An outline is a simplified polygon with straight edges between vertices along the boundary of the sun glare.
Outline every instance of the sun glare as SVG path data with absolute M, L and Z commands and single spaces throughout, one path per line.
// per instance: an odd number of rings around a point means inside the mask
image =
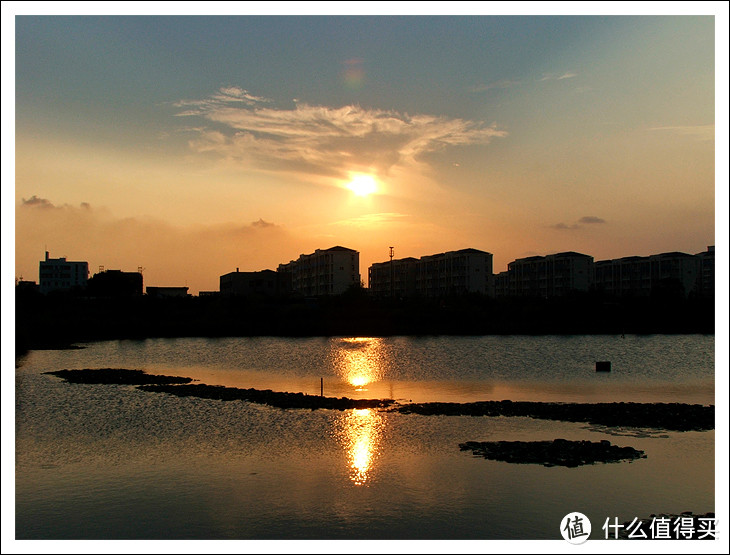
M 357 175 L 348 183 L 347 188 L 351 190 L 357 196 L 366 196 L 375 192 L 377 188 L 375 177 L 368 175 Z

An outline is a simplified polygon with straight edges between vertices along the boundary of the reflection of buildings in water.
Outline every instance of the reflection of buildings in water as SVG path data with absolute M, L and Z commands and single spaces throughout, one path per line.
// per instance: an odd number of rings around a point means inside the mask
M 356 485 L 360 486 L 365 484 L 371 475 L 373 467 L 378 455 L 380 439 L 384 423 L 383 417 L 376 411 L 372 409 L 353 409 L 342 416 L 339 422 L 341 426 L 339 433 L 339 438 L 347 452 L 347 457 L 350 473 L 350 480 Z
M 344 381 L 354 386 L 358 390 L 363 390 L 367 384 L 377 381 L 382 380 L 383 356 L 382 338 L 348 338 L 339 340 L 338 344 L 334 348 L 334 370 Z

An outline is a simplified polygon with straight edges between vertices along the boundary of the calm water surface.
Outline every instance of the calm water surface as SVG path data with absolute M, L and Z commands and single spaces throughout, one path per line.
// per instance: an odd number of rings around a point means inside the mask
M 676 432 L 592 427 L 582 424 L 511 418 L 417 416 L 374 411 L 284 410 L 237 401 L 224 402 L 143 392 L 132 386 L 69 384 L 42 372 L 67 368 L 121 367 L 192 377 L 204 383 L 318 394 L 322 377 L 326 395 L 421 401 L 467 401 L 491 399 L 592 402 L 607 401 L 671 401 L 714 404 L 714 336 L 686 336 L 461 337 L 168 339 L 90 343 L 82 350 L 32 352 L 18 361 L 16 372 L 16 538 L 81 539 L 557 539 L 561 517 L 575 510 L 590 516 L 597 538 L 607 517 L 629 520 L 659 512 L 714 511 L 714 432 Z M 565 468 L 510 464 L 475 458 L 457 446 L 467 440 L 551 440 L 556 438 L 606 440 L 644 450 L 648 458 L 628 463 Z M 596 374 L 596 360 L 612 360 L 612 373 Z

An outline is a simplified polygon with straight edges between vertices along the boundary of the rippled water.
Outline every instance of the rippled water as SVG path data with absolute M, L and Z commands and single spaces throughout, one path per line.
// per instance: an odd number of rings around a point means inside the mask
M 284 410 L 242 402 L 183 398 L 141 391 L 131 386 L 69 384 L 42 372 L 66 368 L 123 367 L 193 377 L 205 383 L 319 394 L 321 377 L 327 396 L 389 397 L 406 401 L 505 399 L 580 401 L 628 400 L 714 403 L 714 336 L 515 337 L 173 339 L 92 343 L 83 350 L 30 352 L 16 368 L 16 534 L 18 538 L 128 539 L 290 539 L 294 538 L 451 539 L 556 539 L 562 516 L 580 510 L 592 519 L 596 538 L 606 517 L 628 520 L 658 512 L 714 511 L 714 432 L 663 432 L 591 427 L 581 424 L 511 418 L 417 416 L 374 411 Z M 480 459 L 459 450 L 458 443 L 470 440 L 541 440 L 559 438 L 609 441 L 645 450 L 648 458 L 632 462 L 571 468 L 518 465 Z M 596 360 L 612 360 L 612 373 L 598 375 L 593 368 Z

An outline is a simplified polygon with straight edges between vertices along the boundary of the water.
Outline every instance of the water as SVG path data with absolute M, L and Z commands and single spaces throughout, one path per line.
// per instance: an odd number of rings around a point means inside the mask
M 337 338 L 292 339 L 276 338 L 171 339 L 90 343 L 83 350 L 30 352 L 16 368 L 16 538 L 27 539 L 559 539 L 559 522 L 565 514 L 578 510 L 592 518 L 595 538 L 602 537 L 601 525 L 607 517 L 629 520 L 659 512 L 714 511 L 714 432 L 674 432 L 590 427 L 584 424 L 514 418 L 419 416 L 374 411 L 284 410 L 237 401 L 226 402 L 143 392 L 132 386 L 69 384 L 42 372 L 67 368 L 122 367 L 192 377 L 204 383 L 318 394 L 322 377 L 326 395 L 422 401 L 499 399 L 590 402 L 628 400 L 714 403 L 714 336 Z M 458 443 L 470 440 L 543 440 L 557 438 L 603 440 L 644 450 L 648 457 L 631 463 L 590 465 L 577 468 L 518 465 L 480 459 L 459 450 Z M 594 372 L 595 360 L 612 360 L 613 372 L 603 375 Z

